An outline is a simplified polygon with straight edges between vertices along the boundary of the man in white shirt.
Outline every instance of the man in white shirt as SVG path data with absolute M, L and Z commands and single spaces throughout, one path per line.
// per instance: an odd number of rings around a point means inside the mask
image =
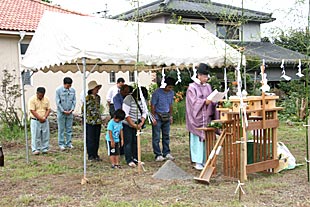
M 117 81 L 116 85 L 112 87 L 108 90 L 107 97 L 106 95 L 107 104 L 109 107 L 109 113 L 111 117 L 113 117 L 115 109 L 114 110 L 113 98 L 120 90 L 121 87 L 125 84 L 125 80 L 122 78 L 118 78 Z

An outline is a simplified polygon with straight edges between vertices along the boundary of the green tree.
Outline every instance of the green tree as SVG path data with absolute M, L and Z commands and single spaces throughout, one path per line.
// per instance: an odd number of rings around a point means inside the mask
M 291 30 L 286 33 L 282 31 L 280 35 L 275 39 L 274 44 L 278 45 L 291 50 L 299 52 L 303 54 L 307 54 L 307 47 L 309 39 L 309 34 L 306 33 L 308 32 L 301 30 Z

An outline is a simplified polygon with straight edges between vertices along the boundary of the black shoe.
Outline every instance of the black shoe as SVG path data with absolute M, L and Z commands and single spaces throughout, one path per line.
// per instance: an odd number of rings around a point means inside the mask
M 95 156 L 95 160 L 99 162 L 103 160 L 98 156 L 96 158 Z
M 91 156 L 89 158 L 88 156 L 88 161 L 92 162 L 95 161 L 95 158 Z

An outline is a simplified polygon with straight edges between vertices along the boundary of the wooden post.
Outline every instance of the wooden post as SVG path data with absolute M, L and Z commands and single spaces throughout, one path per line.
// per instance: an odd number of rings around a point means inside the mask
M 242 137 L 240 141 L 241 141 L 240 152 L 240 182 L 243 183 L 247 180 L 247 174 L 246 170 L 247 160 L 247 139 L 246 134 L 247 136 L 246 129 L 246 125 L 244 111 L 246 110 L 246 106 L 245 105 L 242 109 L 241 113 L 242 119 L 242 125 L 243 133 Z M 242 195 L 243 193 L 241 188 L 239 188 L 239 201 L 241 201 Z
M 307 129 L 308 127 L 307 132 L 307 148 L 306 146 L 307 150 L 307 159 L 308 161 L 310 157 L 310 151 L 309 153 L 310 145 L 310 119 L 308 116 L 308 122 L 307 126 L 308 124 Z M 308 182 L 310 181 L 309 170 L 309 162 L 307 161 L 307 172 Z
M 137 149 L 138 153 L 137 151 L 138 157 L 138 172 L 140 175 L 141 171 L 141 167 L 142 169 L 141 162 L 141 147 L 140 134 L 140 130 L 137 130 Z

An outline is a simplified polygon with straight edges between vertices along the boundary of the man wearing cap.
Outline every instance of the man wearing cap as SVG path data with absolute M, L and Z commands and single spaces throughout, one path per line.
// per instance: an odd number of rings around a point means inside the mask
M 196 129 L 198 128 L 205 127 L 210 123 L 212 119 L 215 114 L 215 104 L 206 98 L 213 92 L 211 86 L 207 82 L 209 78 L 209 66 L 203 63 L 200 63 L 197 72 L 198 76 L 196 81 L 190 84 L 187 90 L 186 95 L 186 127 L 190 134 L 190 147 L 191 159 L 195 164 L 194 168 L 198 170 L 202 170 L 204 166 L 206 160 L 205 151 L 205 146 L 204 142 L 205 136 L 204 131 Z
M 164 80 L 166 85 L 164 88 L 160 88 L 156 89 L 152 95 L 151 104 L 151 112 L 155 119 L 152 123 L 152 144 L 153 150 L 155 157 L 155 161 L 164 161 L 165 159 L 174 160 L 174 157 L 171 155 L 169 146 L 170 142 L 170 124 L 174 121 L 172 116 L 173 112 L 173 105 L 174 95 L 173 88 L 176 82 L 173 78 L 169 77 Z M 162 151 L 160 145 L 160 134 L 162 131 Z
M 109 89 L 106 97 L 107 103 L 109 107 L 109 113 L 111 117 L 113 117 L 115 109 L 114 106 L 113 97 L 119 93 L 121 86 L 123 86 L 125 84 L 125 80 L 122 78 L 118 78 L 117 81 L 116 85 L 112 87 Z
M 65 148 L 73 149 L 72 140 L 72 136 L 73 114 L 73 110 L 75 109 L 76 101 L 75 89 L 71 87 L 73 82 L 71 78 L 66 76 L 63 80 L 63 85 L 59 87 L 56 91 L 56 100 L 57 110 L 58 132 L 58 144 L 61 151 L 65 150 Z M 65 139 L 65 134 L 66 136 L 66 142 Z
M 100 97 L 98 94 L 99 89 L 103 86 L 96 83 L 98 82 L 94 81 L 90 81 L 88 84 L 88 94 L 85 99 L 86 103 L 86 145 L 88 156 L 88 160 L 91 161 L 101 161 L 101 160 L 98 154 L 100 138 L 101 124 L 102 124 L 100 108 Z M 83 111 L 84 107 L 82 107 Z
M 50 108 L 50 103 L 49 99 L 45 96 L 45 88 L 43 87 L 38 87 L 37 90 L 36 95 L 32 96 L 29 101 L 28 106 L 28 108 L 30 112 L 30 117 L 31 139 L 31 143 L 32 153 L 35 155 L 39 155 L 41 150 L 43 154 L 48 153 L 49 147 L 50 132 L 48 118 L 51 109 Z

